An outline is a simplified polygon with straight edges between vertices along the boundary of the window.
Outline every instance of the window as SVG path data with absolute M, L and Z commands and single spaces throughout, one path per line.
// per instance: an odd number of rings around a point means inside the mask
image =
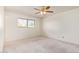
M 21 18 L 17 20 L 17 26 L 20 27 L 27 27 L 27 20 L 22 18 Z
M 28 20 L 28 27 L 30 28 L 34 28 L 34 24 L 35 24 L 34 20 Z
M 18 19 L 17 20 L 17 26 L 20 27 L 24 27 L 27 28 L 25 27 L 30 28 L 34 28 L 35 24 L 35 20 L 30 19 L 26 19 L 20 18 Z

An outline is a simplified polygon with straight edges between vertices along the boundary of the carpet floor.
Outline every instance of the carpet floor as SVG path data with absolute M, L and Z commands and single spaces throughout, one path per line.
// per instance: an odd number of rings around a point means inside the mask
M 28 39 L 26 39 L 14 42 L 6 43 L 4 48 L 4 52 L 7 53 L 78 53 L 79 51 L 79 46 L 74 44 L 67 43 L 60 41 L 59 41 L 55 39 L 51 39 L 43 37 L 37 37 L 35 38 L 26 40 Z

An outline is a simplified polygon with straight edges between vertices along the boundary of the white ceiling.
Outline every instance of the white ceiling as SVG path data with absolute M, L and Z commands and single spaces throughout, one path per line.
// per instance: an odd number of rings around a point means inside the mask
M 44 17 L 49 15 L 51 14 L 44 15 L 38 14 L 34 14 L 39 11 L 34 10 L 34 8 L 40 8 L 40 6 L 8 6 L 7 5 L 6 10 L 10 10 L 23 13 L 34 17 L 41 17 L 39 18 Z M 78 6 L 51 6 L 50 10 L 54 10 L 54 13 L 50 13 L 52 14 L 62 12 L 67 11 L 72 9 L 79 8 Z

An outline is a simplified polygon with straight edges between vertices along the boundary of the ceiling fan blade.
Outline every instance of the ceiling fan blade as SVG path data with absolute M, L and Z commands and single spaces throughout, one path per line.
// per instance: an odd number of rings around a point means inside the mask
M 37 14 L 41 12 L 36 12 L 38 13 L 34 13 Z
M 47 6 L 46 9 L 47 10 L 51 7 L 49 6 Z
M 40 11 L 40 9 L 34 8 L 36 10 Z
M 45 12 L 51 13 L 55 12 L 53 11 L 47 11 Z

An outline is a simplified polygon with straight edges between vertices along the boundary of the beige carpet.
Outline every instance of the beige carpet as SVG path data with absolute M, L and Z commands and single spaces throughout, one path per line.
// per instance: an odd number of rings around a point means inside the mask
M 14 42 L 8 43 L 5 44 L 4 52 L 11 53 L 65 53 L 72 52 L 70 53 L 75 52 L 79 52 L 79 46 L 77 45 L 72 44 L 59 41 L 54 39 L 50 39 L 42 37 L 38 37 L 36 38 L 26 40 L 28 39 L 26 39 Z

